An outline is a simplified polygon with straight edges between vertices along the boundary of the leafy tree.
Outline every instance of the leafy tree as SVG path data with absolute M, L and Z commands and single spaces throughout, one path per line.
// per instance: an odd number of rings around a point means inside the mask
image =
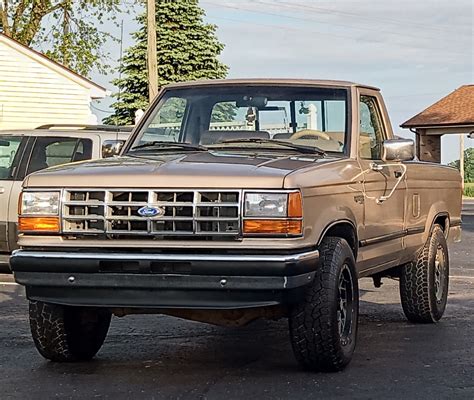
M 204 11 L 198 6 L 198 0 L 156 0 L 157 50 L 158 76 L 160 87 L 169 83 L 189 80 L 225 78 L 228 68 L 216 58 L 222 51 L 224 46 L 218 40 L 215 35 L 216 26 L 203 21 Z M 146 15 L 142 15 L 137 18 L 141 28 L 133 34 L 136 44 L 127 49 L 123 57 L 122 64 L 119 68 L 123 78 L 114 80 L 113 84 L 120 88 L 120 96 L 117 92 L 113 95 L 117 100 L 112 106 L 115 110 L 114 114 L 103 121 L 107 123 L 123 125 L 133 124 L 135 111 L 139 109 L 145 109 L 148 105 L 148 85 L 146 60 L 147 40 Z M 226 106 L 229 110 L 232 116 L 232 109 Z
M 474 181 L 474 148 L 469 148 L 464 150 L 464 168 L 465 172 L 464 181 L 468 183 L 473 183 Z M 450 163 L 449 164 L 449 165 L 458 169 L 459 171 L 460 167 L 460 160 L 456 160 Z
M 105 20 L 114 20 L 114 15 L 119 9 L 121 0 L 0 0 L 0 31 L 27 46 L 34 47 L 49 48 L 44 52 L 47 56 L 81 74 L 87 76 L 94 67 L 100 72 L 106 72 L 109 68 L 106 62 L 108 55 L 103 49 L 104 43 L 112 36 L 99 28 Z

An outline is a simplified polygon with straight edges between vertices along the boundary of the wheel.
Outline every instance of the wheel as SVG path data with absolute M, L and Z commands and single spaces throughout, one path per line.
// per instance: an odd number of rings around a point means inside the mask
M 439 321 L 443 315 L 446 307 L 447 302 L 449 279 L 449 261 L 448 252 L 445 235 L 442 229 L 439 225 L 435 225 L 427 242 L 417 255 L 414 261 L 402 267 L 400 279 L 400 293 L 401 301 L 404 313 L 409 321 L 423 323 L 433 323 Z
M 343 238 L 329 237 L 324 239 L 320 248 L 320 263 L 313 281 L 306 289 L 304 299 L 292 308 L 289 319 L 290 339 L 295 356 L 298 361 L 305 369 L 328 372 L 339 371 L 345 368 L 352 358 L 356 343 L 359 304 L 358 285 L 354 256 L 348 243 Z
M 103 344 L 109 328 L 111 317 L 111 313 L 106 310 L 86 307 L 73 307 L 34 301 L 30 301 L 29 310 L 30 328 L 35 345 L 41 355 L 49 360 L 61 362 L 83 361 L 92 359 Z

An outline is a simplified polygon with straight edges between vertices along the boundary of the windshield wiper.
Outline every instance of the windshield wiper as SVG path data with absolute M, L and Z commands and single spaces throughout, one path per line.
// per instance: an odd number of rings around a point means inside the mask
M 326 155 L 325 151 L 315 146 L 308 146 L 291 143 L 285 141 L 269 139 L 259 138 L 243 138 L 241 139 L 233 139 L 222 141 L 215 145 L 212 145 L 211 149 L 220 147 L 224 148 L 228 146 L 219 146 L 219 144 L 227 144 L 250 143 L 274 144 L 282 146 L 296 150 L 302 153 L 309 154 L 313 154 L 315 153 L 324 156 Z
M 181 142 L 154 141 L 150 141 L 133 147 L 129 151 L 135 151 L 141 149 L 151 149 L 155 148 L 159 149 L 174 148 L 179 148 L 183 150 L 196 151 L 205 151 L 209 150 L 205 147 L 200 145 L 194 145 L 189 143 Z

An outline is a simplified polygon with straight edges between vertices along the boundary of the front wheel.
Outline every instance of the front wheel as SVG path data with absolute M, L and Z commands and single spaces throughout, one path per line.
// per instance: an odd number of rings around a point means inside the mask
M 31 333 L 36 347 L 42 356 L 52 361 L 65 362 L 91 360 L 103 344 L 109 328 L 111 317 L 111 313 L 107 310 L 88 307 L 77 307 L 65 306 L 37 301 L 30 301 L 29 313 Z
M 443 230 L 439 225 L 435 225 L 427 242 L 417 255 L 415 259 L 411 262 L 402 267 L 400 281 L 400 294 L 403 310 L 408 320 L 412 322 L 427 323 L 433 323 L 439 321 L 443 315 L 446 307 L 448 294 L 449 276 L 449 263 L 448 250 L 445 236 Z
M 290 336 L 293 349 L 296 358 L 303 367 L 310 370 L 327 372 L 340 371 L 348 365 L 355 349 L 358 323 L 359 300 L 358 291 L 358 284 L 354 256 L 350 247 L 344 239 L 335 237 L 325 238 L 320 248 L 321 259 L 314 280 L 306 289 L 304 300 L 292 308 L 289 320 Z

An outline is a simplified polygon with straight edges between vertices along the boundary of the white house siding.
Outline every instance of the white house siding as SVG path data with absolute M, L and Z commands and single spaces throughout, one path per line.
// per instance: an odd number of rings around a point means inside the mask
M 38 56 L 32 57 L 19 51 L 6 43 L 0 41 L 0 129 L 23 129 L 34 128 L 43 124 L 83 124 L 90 123 L 91 118 L 90 101 L 90 88 L 81 85 L 70 78 L 67 70 L 62 73 L 56 68 L 50 68 L 48 59 L 38 60 Z

